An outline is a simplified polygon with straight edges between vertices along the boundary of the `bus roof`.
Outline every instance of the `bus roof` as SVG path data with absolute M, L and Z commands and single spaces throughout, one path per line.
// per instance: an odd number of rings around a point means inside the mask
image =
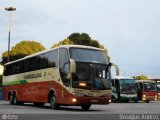
M 130 77 L 119 76 L 115 76 L 112 78 L 117 79 L 134 79 Z
M 95 50 L 104 51 L 106 50 L 94 47 L 81 45 L 60 45 L 62 46 L 58 46 L 58 47 L 45 50 L 32 54 L 17 60 L 6 63 L 5 65 L 8 65 L 19 61 L 24 60 L 28 58 L 30 58 L 41 54 L 55 50 L 61 48 L 68 48 L 66 49 L 73 48 L 77 48 L 90 49 Z

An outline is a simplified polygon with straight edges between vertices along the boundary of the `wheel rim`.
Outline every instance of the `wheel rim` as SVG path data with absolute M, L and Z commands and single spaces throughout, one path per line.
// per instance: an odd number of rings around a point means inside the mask
M 14 96 L 13 101 L 15 105 L 17 103 L 16 96 Z
M 51 97 L 50 103 L 52 108 L 53 106 L 54 108 L 55 102 L 56 102 L 55 97 Z
M 10 104 L 12 104 L 13 98 L 12 94 L 11 96 L 10 94 Z

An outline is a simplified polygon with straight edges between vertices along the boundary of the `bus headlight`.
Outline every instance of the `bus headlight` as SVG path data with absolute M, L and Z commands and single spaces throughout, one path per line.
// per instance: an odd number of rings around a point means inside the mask
M 155 96 L 155 100 L 158 100 L 158 96 L 156 94 Z
M 110 104 L 112 102 L 110 98 L 109 101 Z
M 86 87 L 86 83 L 82 82 L 81 83 L 80 81 L 79 86 L 83 87 Z
M 72 98 L 72 102 L 76 102 L 78 100 L 76 98 Z
M 144 94 L 142 98 L 142 100 L 146 100 L 146 95 Z

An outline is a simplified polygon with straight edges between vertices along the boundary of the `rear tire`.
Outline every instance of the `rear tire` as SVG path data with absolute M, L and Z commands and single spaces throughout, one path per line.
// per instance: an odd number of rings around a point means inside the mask
M 87 111 L 88 111 L 91 106 L 92 105 L 81 105 L 82 110 Z
M 17 101 L 16 94 L 13 94 L 13 105 L 16 105 L 17 103 Z
M 13 95 L 11 93 L 9 96 L 9 101 L 10 105 L 14 105 L 13 99 Z
M 56 102 L 56 98 L 55 94 L 51 94 L 49 102 L 50 102 L 50 107 L 53 109 L 59 109 L 60 107 L 60 105 L 56 103 L 57 101 Z

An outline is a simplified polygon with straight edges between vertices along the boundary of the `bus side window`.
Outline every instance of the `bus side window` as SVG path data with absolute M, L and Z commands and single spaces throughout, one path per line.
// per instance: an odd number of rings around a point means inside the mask
M 10 68 L 9 70 L 10 65 L 6 65 L 4 68 L 4 76 L 6 76 L 10 75 Z
M 48 64 L 49 66 L 47 67 L 58 67 L 58 50 L 56 50 L 49 52 L 47 55 L 48 60 Z
M 66 66 L 69 61 L 67 49 L 63 48 L 60 48 L 62 49 L 58 49 L 60 50 L 59 53 L 59 61 L 60 73 L 63 83 L 67 86 L 69 86 L 69 80 L 66 79 L 66 75 L 67 75 L 65 70 L 67 69 L 67 66 Z
M 63 72 L 64 65 L 69 62 L 68 53 L 66 49 L 65 48 L 61 48 L 59 54 L 60 59 L 59 57 L 60 61 L 60 68 Z
M 38 58 L 36 57 L 34 57 L 30 59 L 30 63 L 29 70 L 33 71 L 31 70 L 37 70 L 38 66 Z
M 27 59 L 24 61 L 23 68 L 23 72 L 28 72 L 29 70 L 29 59 Z
M 15 62 L 13 65 L 13 73 L 11 74 L 16 74 L 17 72 L 17 67 L 16 69 L 17 66 Z
M 40 54 L 39 61 L 39 69 L 44 69 L 48 67 L 48 59 L 46 54 L 42 54 L 41 56 Z

